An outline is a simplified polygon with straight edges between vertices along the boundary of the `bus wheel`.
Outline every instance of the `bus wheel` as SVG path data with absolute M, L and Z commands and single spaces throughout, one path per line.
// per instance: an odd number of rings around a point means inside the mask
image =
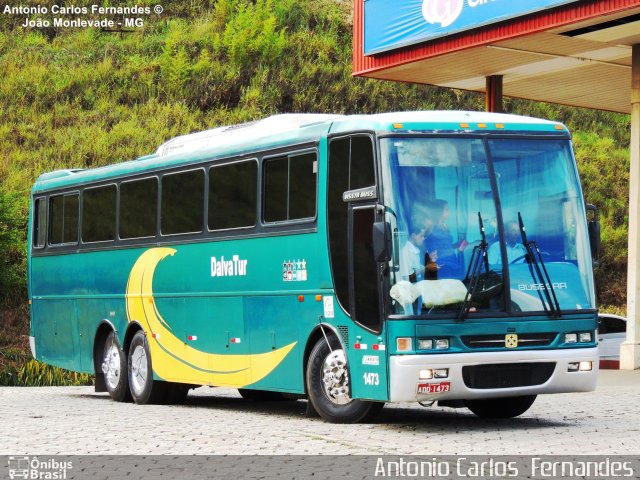
M 166 397 L 167 384 L 164 382 L 154 381 L 151 365 L 151 358 L 145 333 L 140 330 L 134 336 L 129 347 L 128 366 L 129 386 L 134 401 L 138 404 L 150 404 L 163 403 Z
M 130 401 L 131 397 L 128 386 L 127 363 L 126 356 L 120 346 L 115 332 L 111 331 L 107 337 L 104 345 L 101 368 L 103 373 L 106 387 L 111 398 L 115 401 L 119 402 Z
M 306 378 L 309 400 L 320 416 L 327 421 L 335 423 L 354 423 L 369 419 L 382 408 L 383 403 L 359 400 L 350 398 L 350 382 L 345 353 L 342 349 L 331 351 L 325 339 L 321 338 L 311 351 L 307 367 Z
M 536 395 L 530 395 L 528 396 L 497 398 L 481 400 L 469 400 L 465 401 L 466 406 L 477 416 L 485 418 L 511 418 L 521 415 L 529 409 L 536 399 Z

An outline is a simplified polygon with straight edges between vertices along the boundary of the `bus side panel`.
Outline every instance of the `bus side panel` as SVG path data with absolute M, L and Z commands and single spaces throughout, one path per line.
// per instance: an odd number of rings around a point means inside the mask
M 385 341 L 386 335 L 385 331 L 378 334 L 366 330 L 351 322 L 351 328 L 349 334 L 351 345 L 347 346 L 347 355 L 351 380 L 352 394 L 354 398 L 384 401 L 389 400 L 388 387 L 388 353 Z
M 81 371 L 80 348 L 78 342 L 79 337 L 77 316 L 76 301 L 69 299 L 34 300 L 32 305 L 33 317 L 37 323 L 36 350 L 39 360 L 60 367 L 76 371 Z
M 247 344 L 244 340 L 244 329 L 241 297 L 164 297 L 156 296 L 155 301 L 159 321 L 168 324 L 173 335 L 181 341 L 179 348 L 169 351 L 171 364 L 161 369 L 154 368 L 154 374 L 157 379 L 180 382 L 192 382 L 198 384 L 235 387 L 249 383 L 249 361 Z M 232 373 L 227 380 L 222 372 L 231 371 L 221 355 L 234 355 Z M 193 366 L 185 369 L 185 365 Z M 156 329 L 152 328 L 150 334 Z M 160 343 L 164 340 L 161 336 Z
M 246 309 L 245 319 L 251 350 L 256 354 L 273 351 L 293 344 L 292 350 L 276 368 L 264 378 L 253 377 L 251 388 L 263 390 L 275 390 L 293 393 L 304 393 L 303 355 L 306 339 L 322 312 L 322 303 L 315 301 L 315 295 L 293 295 L 254 297 L 245 299 Z M 256 356 L 251 360 L 256 364 L 260 362 L 260 358 Z M 258 372 L 257 365 L 252 365 L 252 370 Z
M 78 322 L 79 338 L 80 356 L 82 371 L 94 373 L 93 351 L 95 338 L 98 327 L 102 321 L 107 321 L 114 327 L 117 333 L 122 334 L 120 340 L 121 342 L 127 324 L 126 317 L 126 312 L 123 306 L 123 300 L 120 298 L 92 298 L 90 299 L 80 299 L 77 301 L 78 309 Z
M 126 257 L 107 251 L 93 253 L 37 256 L 31 259 L 32 267 L 30 283 L 32 299 L 32 334 L 35 338 L 37 359 L 58 366 L 76 371 L 93 373 L 93 344 L 98 324 L 106 319 L 122 330 L 117 333 L 123 335 L 126 324 L 126 313 L 123 295 L 128 271 L 126 266 L 130 252 Z

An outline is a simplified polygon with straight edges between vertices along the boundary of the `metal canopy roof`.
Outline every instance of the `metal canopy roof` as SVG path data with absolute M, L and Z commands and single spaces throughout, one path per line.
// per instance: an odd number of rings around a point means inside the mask
M 508 96 L 626 113 L 630 113 L 631 83 L 631 45 L 640 43 L 640 1 L 622 0 L 582 1 L 564 8 L 544 12 L 513 21 L 505 22 L 471 32 L 379 55 L 365 57 L 358 36 L 362 36 L 362 0 L 355 0 L 354 31 L 354 74 L 381 79 L 433 85 L 482 92 L 486 89 L 486 76 L 503 75 L 503 94 Z

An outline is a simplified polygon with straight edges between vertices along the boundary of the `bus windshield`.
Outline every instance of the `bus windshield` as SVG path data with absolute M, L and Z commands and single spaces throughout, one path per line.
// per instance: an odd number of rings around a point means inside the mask
M 569 140 L 553 138 L 477 138 L 425 137 L 383 137 L 381 144 L 383 163 L 384 200 L 393 233 L 393 254 L 390 263 L 390 295 L 393 315 L 429 315 L 459 312 L 464 304 L 469 314 L 476 312 L 510 314 L 525 312 L 552 312 L 557 315 L 564 311 L 594 308 L 594 289 L 589 271 L 592 267 L 582 198 Z

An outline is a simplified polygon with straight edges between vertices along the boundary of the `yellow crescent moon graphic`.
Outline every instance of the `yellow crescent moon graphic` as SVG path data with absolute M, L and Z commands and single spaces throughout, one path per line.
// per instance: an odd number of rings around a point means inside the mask
M 207 384 L 219 386 L 240 387 L 259 381 L 275 369 L 295 346 L 297 341 L 271 352 L 250 355 L 218 354 L 204 352 L 187 345 L 173 334 L 168 324 L 162 317 L 157 309 L 152 287 L 154 274 L 157 266 L 163 259 L 176 253 L 175 249 L 163 247 L 148 249 L 138 258 L 129 275 L 126 292 L 126 306 L 128 322 L 138 321 L 146 331 L 152 360 L 153 371 L 163 379 L 203 385 Z

